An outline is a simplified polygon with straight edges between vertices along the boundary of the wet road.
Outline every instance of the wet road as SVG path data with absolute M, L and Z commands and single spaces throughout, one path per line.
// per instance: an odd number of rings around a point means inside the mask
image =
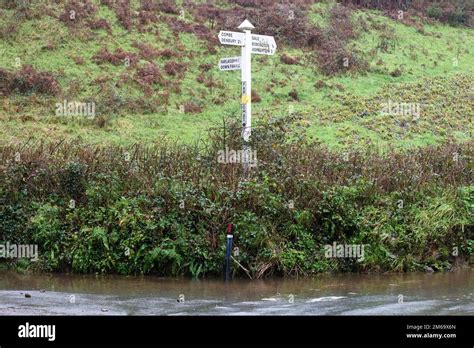
M 474 269 L 465 269 L 457 272 L 429 274 L 362 275 L 353 274 L 337 275 L 322 275 L 314 278 L 294 279 L 276 279 L 253 281 L 235 280 L 227 284 L 220 280 L 197 280 L 150 277 L 90 276 L 56 274 L 44 274 L 22 275 L 12 271 L 0 271 L 0 315 L 425 315 L 474 315 Z

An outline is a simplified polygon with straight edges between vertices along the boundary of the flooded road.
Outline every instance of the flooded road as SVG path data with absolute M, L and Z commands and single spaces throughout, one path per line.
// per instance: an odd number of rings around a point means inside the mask
M 301 279 L 274 279 L 253 281 L 235 280 L 226 284 L 220 280 L 198 280 L 161 278 L 155 277 L 84 276 L 61 274 L 44 274 L 22 275 L 12 271 L 0 271 L 0 315 L 426 315 L 474 315 L 474 269 L 465 269 L 459 272 L 427 274 L 360 275 L 356 274 L 326 275 Z

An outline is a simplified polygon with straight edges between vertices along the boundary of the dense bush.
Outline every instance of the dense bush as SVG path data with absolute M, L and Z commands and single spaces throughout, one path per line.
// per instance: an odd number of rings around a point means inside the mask
M 66 4 L 63 13 L 58 18 L 68 26 L 73 26 L 85 20 L 94 16 L 97 11 L 97 6 L 87 0 L 85 1 L 69 0 Z
M 106 48 L 102 48 L 97 54 L 93 56 L 93 60 L 99 64 L 105 62 L 112 64 L 116 66 L 122 65 L 125 66 L 129 66 L 135 64 L 137 61 L 137 55 L 134 53 L 125 51 L 121 48 L 116 48 L 115 52 L 111 52 Z
M 131 45 L 139 50 L 139 52 L 140 58 L 146 60 L 150 61 L 160 56 L 161 52 L 152 46 L 152 45 L 144 43 L 139 42 L 135 42 Z
M 141 67 L 137 70 L 136 76 L 136 80 L 144 89 L 149 95 L 152 91 L 152 85 L 158 85 L 163 84 L 163 79 L 161 71 L 158 66 L 154 63 L 148 62 L 145 66 Z
M 0 69 L 0 94 L 7 95 L 14 94 L 29 95 L 35 93 L 49 95 L 56 95 L 61 92 L 60 86 L 54 75 L 49 72 L 39 72 L 31 66 L 25 65 L 20 69 L 13 73 Z
M 470 26 L 474 25 L 474 3 L 470 0 L 438 0 L 434 1 L 416 0 L 338 0 L 341 4 L 354 6 L 363 8 L 376 9 L 389 12 L 398 10 L 407 11 L 411 14 L 424 16 L 434 18 L 443 22 L 456 26 L 460 25 L 465 26 Z
M 225 133 L 214 129 L 208 142 L 191 147 L 162 144 L 149 147 L 135 146 L 130 148 L 108 147 L 97 148 L 71 143 L 19 147 L 12 145 L 1 148 L 0 191 L 2 198 L 0 209 L 0 240 L 39 244 L 41 258 L 36 267 L 44 270 L 81 272 L 144 273 L 203 276 L 219 275 L 222 269 L 226 223 L 236 225 L 235 244 L 239 251 L 234 257 L 245 269 L 235 266 L 235 272 L 240 276 L 297 275 L 333 271 L 399 271 L 422 270 L 427 266 L 441 271 L 472 254 L 472 210 L 474 199 L 471 171 L 473 144 L 447 144 L 401 153 L 390 152 L 382 156 L 369 149 L 364 153 L 336 154 L 316 144 L 307 145 L 303 136 L 297 136 L 298 143 L 287 141 L 288 117 L 267 120 L 262 128 L 256 127 L 252 137 L 252 148 L 257 150 L 258 164 L 244 179 L 241 165 L 217 163 L 218 151 L 227 148 L 239 150 L 242 146 L 238 124 L 228 124 Z M 334 243 L 367 244 L 365 260 L 329 259 L 324 256 L 323 245 Z M 459 248 L 459 255 L 454 257 L 452 250 Z
M 182 74 L 187 68 L 186 64 L 182 63 L 178 63 L 173 61 L 170 61 L 165 63 L 164 68 L 165 71 L 168 75 L 175 76 L 179 74 Z

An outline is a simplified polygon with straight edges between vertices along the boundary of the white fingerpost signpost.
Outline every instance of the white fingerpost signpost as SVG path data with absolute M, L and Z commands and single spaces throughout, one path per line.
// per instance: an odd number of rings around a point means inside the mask
M 248 144 L 251 134 L 251 54 L 256 54 L 273 55 L 277 47 L 273 36 L 257 35 L 251 34 L 251 30 L 255 28 L 247 19 L 239 25 L 238 29 L 242 30 L 243 32 L 220 31 L 218 37 L 221 44 L 228 45 L 241 46 L 241 57 L 236 57 L 224 58 L 219 61 L 219 69 L 223 71 L 230 70 L 241 70 L 241 101 L 242 123 L 242 137 L 245 143 L 243 151 L 244 161 L 243 159 L 244 171 L 248 169 L 249 150 Z

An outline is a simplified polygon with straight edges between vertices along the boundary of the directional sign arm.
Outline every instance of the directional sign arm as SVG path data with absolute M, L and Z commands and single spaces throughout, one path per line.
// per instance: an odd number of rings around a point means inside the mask
M 238 57 L 234 57 L 224 58 L 220 59 L 219 64 L 219 68 L 221 71 L 232 70 L 240 70 L 241 68 L 241 58 L 239 55 Z
M 221 44 L 231 45 L 242 46 L 244 45 L 244 34 L 239 32 L 224 31 L 220 31 L 218 37 Z
M 260 54 L 273 55 L 275 52 L 277 47 L 274 39 L 272 36 L 258 35 L 252 35 L 252 53 L 256 54 Z

